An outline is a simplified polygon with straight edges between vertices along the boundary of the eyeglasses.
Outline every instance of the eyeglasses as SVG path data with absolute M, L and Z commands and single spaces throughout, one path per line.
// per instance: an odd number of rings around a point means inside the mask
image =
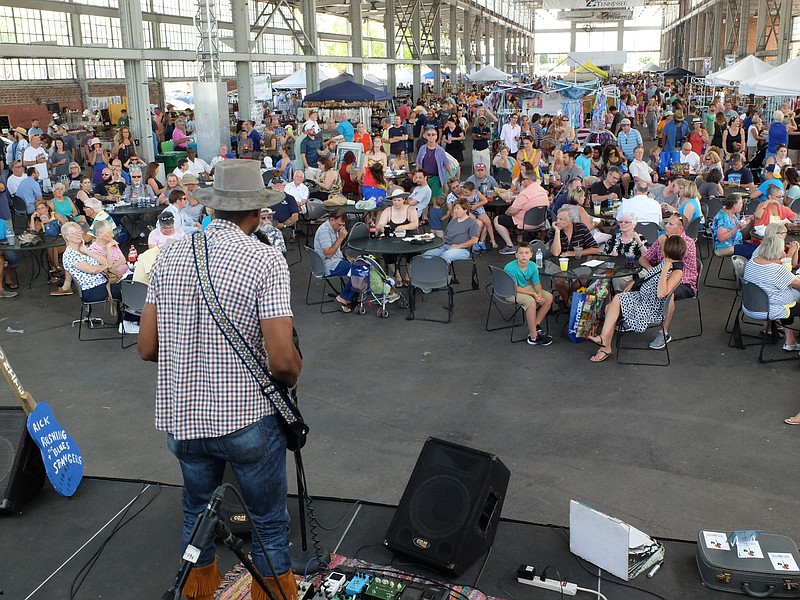
M 618 222 L 621 224 L 633 224 L 633 221 L 627 220 L 628 221 L 623 220 Z
M 137 175 L 131 175 L 131 179 L 141 179 L 142 177 L 143 176 Z

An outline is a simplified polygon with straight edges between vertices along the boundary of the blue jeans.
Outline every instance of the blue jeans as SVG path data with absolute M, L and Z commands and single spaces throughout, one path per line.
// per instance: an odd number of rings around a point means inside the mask
M 441 256 L 450 265 L 453 261 L 464 260 L 468 260 L 470 255 L 469 250 L 464 248 L 459 248 L 451 249 L 449 244 L 445 244 L 438 248 L 424 252 L 424 255 L 429 256 Z
M 346 260 L 340 260 L 336 267 L 330 271 L 329 276 L 340 276 L 348 278 L 346 283 L 339 295 L 345 300 L 349 302 L 356 296 L 357 292 L 352 286 L 349 277 L 352 264 Z
M 184 481 L 182 501 L 184 515 L 183 544 L 187 545 L 196 518 L 202 513 L 215 489 L 221 484 L 226 463 L 230 463 L 245 502 L 253 517 L 253 524 L 263 539 L 277 576 L 291 570 L 291 561 L 288 550 L 289 516 L 286 505 L 287 489 L 286 468 L 286 440 L 277 416 L 266 416 L 249 426 L 221 437 L 177 441 L 172 434 L 167 434 L 167 447 L 178 458 Z M 259 571 L 267 578 L 273 575 L 254 536 L 252 558 Z M 215 556 L 215 545 L 213 541 L 201 551 L 196 567 L 201 567 L 212 563 Z

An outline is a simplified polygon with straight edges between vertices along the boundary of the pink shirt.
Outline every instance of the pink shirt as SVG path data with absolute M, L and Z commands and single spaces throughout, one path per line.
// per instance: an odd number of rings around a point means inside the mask
M 696 294 L 698 274 L 696 248 L 695 242 L 688 236 L 684 232 L 681 236 L 686 243 L 686 253 L 683 260 L 684 266 L 682 278 L 680 283 L 688 285 Z M 660 243 L 656 242 L 642 255 L 648 263 L 654 266 L 662 262 L 663 256 Z
M 172 140 L 174 148 L 180 148 L 184 150 L 186 149 L 188 144 L 186 141 L 187 137 L 184 132 L 177 128 L 175 128 L 172 134 Z
M 96 242 L 93 242 L 90 247 L 91 251 L 103 256 L 107 257 L 106 250 Z M 111 260 L 113 262 L 124 256 L 119 246 L 115 244 L 112 249 L 112 255 Z M 127 262 L 123 262 L 117 269 L 118 273 L 123 277 L 128 274 L 129 270 Z
M 511 206 L 520 210 L 511 216 L 515 224 L 519 229 L 523 228 L 525 213 L 532 208 L 549 206 L 549 198 L 547 193 L 537 181 L 530 184 L 517 195 Z

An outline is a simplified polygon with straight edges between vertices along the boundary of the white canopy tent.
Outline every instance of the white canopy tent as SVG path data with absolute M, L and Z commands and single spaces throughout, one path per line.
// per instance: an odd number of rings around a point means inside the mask
M 656 73 L 662 70 L 659 66 L 652 62 L 651 62 L 641 68 L 640 72 L 645 73 Z
M 705 79 L 707 84 L 714 86 L 737 85 L 743 81 L 766 74 L 775 68 L 758 58 L 752 55 L 748 56 L 728 67 L 707 75 Z
M 491 65 L 487 65 L 479 70 L 469 74 L 468 77 L 470 81 L 477 82 L 502 81 L 508 80 L 511 76 L 503 72 Z
M 760 96 L 800 96 L 800 58 L 795 58 L 765 73 L 740 82 L 739 91 L 743 94 L 752 94 Z
M 306 88 L 306 72 L 305 68 L 300 68 L 289 76 L 277 82 L 273 82 L 273 88 L 278 89 L 301 89 Z M 328 79 L 329 78 L 320 68 L 319 77 L 320 82 Z

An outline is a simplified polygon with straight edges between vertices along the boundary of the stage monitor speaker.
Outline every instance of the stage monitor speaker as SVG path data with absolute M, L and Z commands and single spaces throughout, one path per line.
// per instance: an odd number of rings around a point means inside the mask
M 5 130 L 6 130 L 10 131 L 11 127 L 10 124 L 10 120 L 8 116 L 4 115 L 0 115 L 0 131 Z
M 45 470 L 40 452 L 28 433 L 26 426 L 27 416 L 21 407 L 0 407 L 0 514 L 14 514 L 43 487 L 45 479 Z
M 493 543 L 511 473 L 496 455 L 430 437 L 424 445 L 386 536 L 384 543 L 388 548 L 448 574 L 459 575 L 472 565 Z
M 241 503 L 235 493 L 231 489 L 226 489 L 221 507 L 226 519 L 226 523 L 230 529 L 232 533 L 238 537 L 242 537 L 251 535 L 251 522 L 243 508 Z M 223 483 L 232 484 L 239 491 L 239 487 L 230 464 L 226 464 L 225 470 L 223 478 Z

